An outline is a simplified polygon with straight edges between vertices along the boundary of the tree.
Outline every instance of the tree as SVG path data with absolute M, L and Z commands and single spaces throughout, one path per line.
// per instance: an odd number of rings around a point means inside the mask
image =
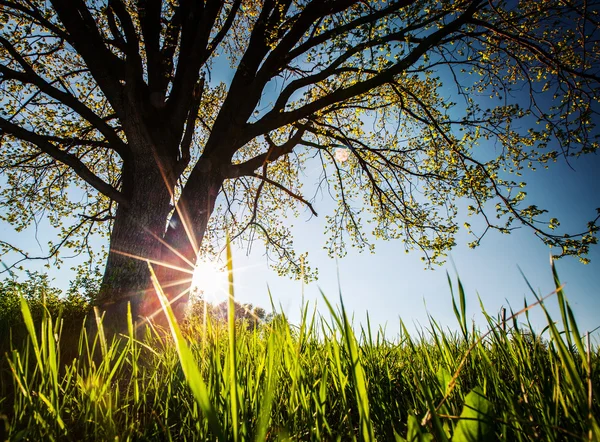
M 237 240 L 264 239 L 279 271 L 299 274 L 303 257 L 295 254 L 291 237 L 277 215 L 306 208 L 316 216 L 310 195 L 304 195 L 299 177 L 307 164 L 322 169 L 318 192 L 330 193 L 338 204 L 328 219 L 330 253 L 344 253 L 346 242 L 369 248 L 371 238 L 362 225 L 371 222 L 374 237 L 403 239 L 406 249 L 419 249 L 428 263 L 438 263 L 455 243 L 457 200 L 470 199 L 469 214 L 480 215 L 486 226 L 474 236 L 473 247 L 490 228 L 506 232 L 523 223 L 561 255 L 584 256 L 596 238 L 598 217 L 580 232 L 557 232 L 558 219 L 546 219 L 543 209 L 525 203 L 521 171 L 598 150 L 596 128 L 599 87 L 598 1 L 529 1 L 221 0 L 0 0 L 2 29 L 0 39 L 1 118 L 2 144 L 0 167 L 7 183 L 2 190 L 3 219 L 22 229 L 45 215 L 61 232 L 61 241 L 50 248 L 51 257 L 65 246 L 85 251 L 90 233 L 103 232 L 110 237 L 110 248 L 101 290 L 96 302 L 118 318 L 126 301 L 134 299 L 135 314 L 147 314 L 155 307 L 142 305 L 149 282 L 148 260 L 156 265 L 159 280 L 172 299 L 185 296 L 194 262 L 228 232 Z M 4 250 L 29 255 L 3 242 Z M 216 77 L 231 74 L 231 81 L 219 82 Z
M 0 352 L 8 354 L 15 345 L 20 345 L 29 334 L 26 326 L 21 308 L 21 297 L 26 300 L 36 327 L 40 324 L 43 318 L 49 315 L 59 327 L 62 332 L 62 336 L 69 336 L 72 350 L 77 348 L 77 342 L 83 321 L 90 310 L 89 298 L 70 290 L 66 293 L 52 286 L 47 274 L 36 272 L 26 272 L 26 278 L 21 282 L 11 278 L 0 281 Z M 1 361 L 0 366 L 2 372 L 10 367 L 3 365 L 6 361 Z
M 204 321 L 204 314 L 214 322 L 217 323 L 227 324 L 229 313 L 229 301 L 224 301 L 218 304 L 205 301 L 204 297 L 191 300 L 186 317 L 190 323 L 200 325 L 201 327 L 205 326 Z M 241 304 L 234 300 L 234 316 L 237 323 L 243 324 L 247 330 L 254 330 L 259 327 L 262 323 L 267 323 L 271 321 L 276 317 L 277 313 L 271 313 L 267 314 L 264 308 L 248 303 Z

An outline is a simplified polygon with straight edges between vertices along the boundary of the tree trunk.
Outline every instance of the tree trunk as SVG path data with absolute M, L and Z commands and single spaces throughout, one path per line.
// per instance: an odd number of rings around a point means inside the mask
M 96 303 L 105 314 L 104 325 L 113 333 L 126 331 L 127 306 L 130 302 L 134 321 L 150 318 L 158 325 L 166 326 L 165 318 L 150 278 L 147 260 L 154 261 L 152 265 L 163 290 L 167 296 L 178 319 L 182 319 L 187 302 L 198 249 L 201 244 L 223 180 L 218 167 L 214 166 L 209 159 L 201 159 L 188 180 L 167 227 L 167 222 L 172 209 L 169 191 L 155 164 L 138 164 L 134 173 L 130 174 L 133 191 L 128 208 L 119 206 L 111 235 L 109 255 L 100 293 Z
M 130 170 L 125 169 L 123 174 L 125 182 L 123 187 L 130 192 L 130 204 L 126 207 L 119 205 L 111 234 L 109 254 L 100 292 L 96 300 L 97 305 L 105 314 L 104 327 L 114 332 L 126 331 L 127 304 L 130 303 L 134 320 L 151 314 L 145 307 L 145 300 L 150 296 L 156 296 L 151 287 L 150 276 L 146 259 L 157 262 L 161 260 L 162 246 L 160 242 L 164 234 L 169 213 L 172 209 L 169 190 L 153 158 L 142 158 L 135 162 L 135 166 Z
M 176 210 L 171 219 L 165 235 L 165 242 L 168 246 L 163 246 L 161 260 L 176 267 L 193 270 L 198 257 L 198 253 L 205 235 L 209 220 L 214 208 L 217 196 L 223 181 L 219 168 L 209 160 L 201 159 L 191 174 L 184 188 Z M 191 286 L 191 275 L 170 267 L 161 267 L 158 273 L 159 280 L 170 301 L 177 318 L 183 318 L 185 307 L 189 299 L 189 290 Z M 144 307 L 153 311 L 160 307 L 153 304 L 155 297 L 148 297 Z

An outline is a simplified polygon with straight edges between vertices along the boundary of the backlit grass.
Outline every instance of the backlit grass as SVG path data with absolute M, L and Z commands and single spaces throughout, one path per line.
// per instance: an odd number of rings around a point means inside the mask
M 2 390 L 7 393 L 0 401 L 11 441 L 146 440 L 216 440 L 227 441 L 298 440 L 459 441 L 490 440 L 520 441 L 529 440 L 600 440 L 598 390 L 600 383 L 600 352 L 579 330 L 556 276 L 557 292 L 533 307 L 545 310 L 549 326 L 540 332 L 520 324 L 527 321 L 527 310 L 505 322 L 486 313 L 489 328 L 482 330 L 467 325 L 465 295 L 460 284 L 453 298 L 459 327 L 457 332 L 446 331 L 431 318 L 427 333 L 411 336 L 405 328 L 393 340 L 367 327 L 352 326 L 340 300 L 340 307 L 325 299 L 328 310 L 319 314 L 304 306 L 299 324 L 290 324 L 283 314 L 252 330 L 236 321 L 231 313 L 226 323 L 209 319 L 204 323 L 177 324 L 161 291 L 156 288 L 169 321 L 169 331 L 146 328 L 137 330 L 130 316 L 127 332 L 109 342 L 101 334 L 90 337 L 82 326 L 76 352 L 62 347 L 77 340 L 61 334 L 61 322 L 47 313 L 36 324 L 23 297 L 20 307 L 29 336 L 22 345 L 16 343 L 6 356 L 10 371 L 1 374 Z M 559 303 L 561 315 L 557 322 L 547 314 L 544 303 Z

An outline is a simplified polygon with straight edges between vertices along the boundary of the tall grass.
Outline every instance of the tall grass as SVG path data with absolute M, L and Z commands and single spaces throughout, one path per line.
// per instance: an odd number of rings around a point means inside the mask
M 11 374 L 0 379 L 12 385 L 12 393 L 0 401 L 1 414 L 7 415 L 9 440 L 76 440 L 218 440 L 222 441 L 303 440 L 455 441 L 600 440 L 598 390 L 600 383 L 600 353 L 579 331 L 555 271 L 556 294 L 505 319 L 485 313 L 489 327 L 485 331 L 466 324 L 466 296 L 459 281 L 454 303 L 459 332 L 446 331 L 431 317 L 428 331 L 411 336 L 405 327 L 394 341 L 368 327 L 352 327 L 342 304 L 337 308 L 324 297 L 328 310 L 326 317 L 303 305 L 300 324 L 293 325 L 281 314 L 272 322 L 251 330 L 237 323 L 233 315 L 233 279 L 230 285 L 230 313 L 227 324 L 206 317 L 206 324 L 188 324 L 184 329 L 176 322 L 162 291 L 156 288 L 170 325 L 166 334 L 147 327 L 142 336 L 129 315 L 127 333 L 107 343 L 102 333 L 90 337 L 82 326 L 76 358 L 63 360 L 61 323 L 48 314 L 35 324 L 26 301 L 21 299 L 21 312 L 29 335 L 25 343 L 6 355 Z M 532 307 L 544 310 L 549 325 L 539 333 L 521 324 Z M 545 302 L 558 302 L 562 314 L 558 324 L 547 313 Z

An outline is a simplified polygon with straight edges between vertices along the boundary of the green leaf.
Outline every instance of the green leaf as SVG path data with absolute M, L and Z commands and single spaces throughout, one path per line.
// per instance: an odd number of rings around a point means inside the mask
M 394 429 L 394 436 L 395 442 L 407 442 L 407 440 L 399 435 Z
M 233 438 L 234 442 L 239 441 L 238 408 L 238 393 L 237 370 L 237 353 L 235 323 L 235 303 L 234 292 L 233 271 L 231 247 L 229 235 L 227 234 L 226 244 L 228 287 L 229 296 L 228 299 L 228 324 L 229 346 L 230 407 L 233 431 Z
M 440 367 L 440 368 L 436 374 L 439 383 L 441 387 L 442 392 L 444 395 L 448 394 L 449 390 L 449 385 L 452 380 L 453 376 L 452 375 L 446 368 Z
M 423 431 L 416 417 L 411 414 L 408 418 L 408 428 L 406 440 L 408 442 L 428 442 L 433 440 L 433 436 L 430 434 L 423 432 Z
M 492 410 L 492 404 L 486 399 L 481 387 L 476 387 L 466 396 L 464 407 L 452 438 L 452 442 L 479 442 L 493 440 L 492 428 L 490 424 L 490 414 Z

